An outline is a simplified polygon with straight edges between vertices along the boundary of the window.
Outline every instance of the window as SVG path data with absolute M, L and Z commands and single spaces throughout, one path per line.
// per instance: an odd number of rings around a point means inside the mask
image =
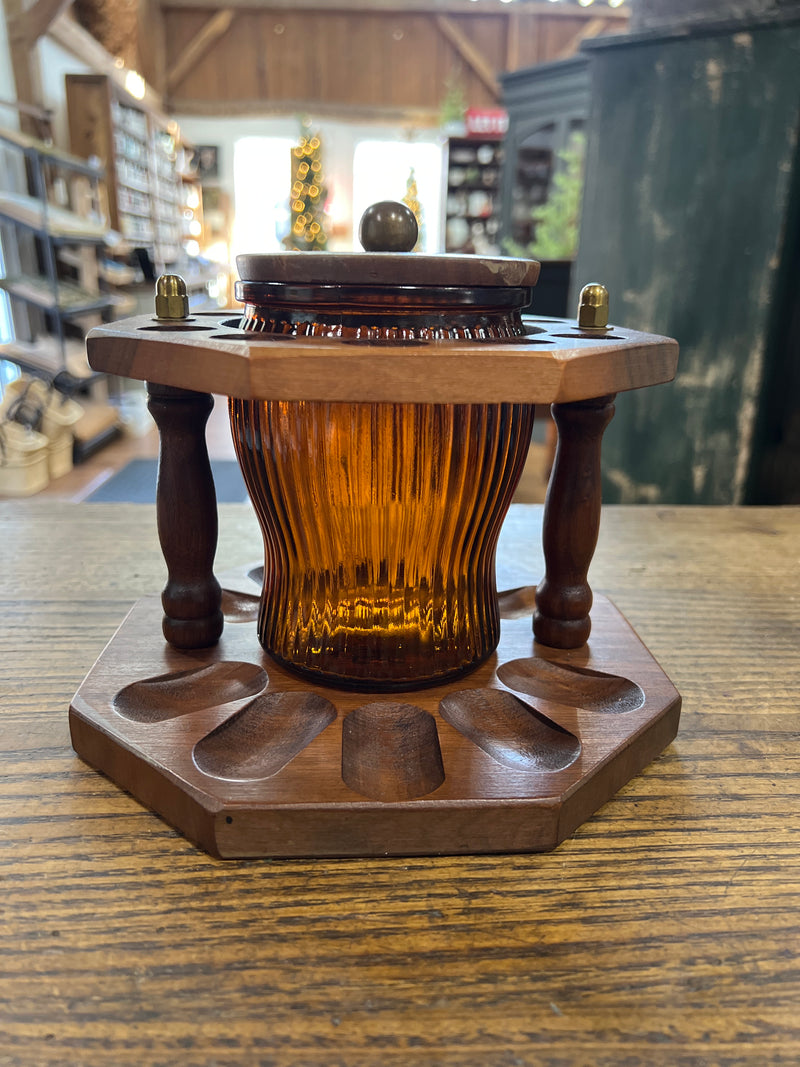
M 406 195 L 408 181 L 413 169 L 422 218 L 421 251 L 432 253 L 440 250 L 443 151 L 441 145 L 429 142 L 361 141 L 355 148 L 353 167 L 353 192 L 354 248 L 361 250 L 358 241 L 359 220 L 368 206 L 382 200 L 402 201 Z
M 288 233 L 290 226 L 289 195 L 291 187 L 291 170 L 290 155 L 294 142 L 288 138 L 255 136 L 238 139 L 234 145 L 234 186 L 235 208 L 232 238 L 232 253 L 235 261 L 236 255 L 244 253 L 271 253 L 283 251 L 281 240 Z

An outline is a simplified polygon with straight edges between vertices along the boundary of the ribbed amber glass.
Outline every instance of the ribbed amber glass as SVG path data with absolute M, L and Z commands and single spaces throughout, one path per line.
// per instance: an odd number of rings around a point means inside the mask
M 230 399 L 231 424 L 241 467 L 262 528 L 265 542 L 265 580 L 258 627 L 261 644 L 276 660 L 318 682 L 375 690 L 412 688 L 452 678 L 477 666 L 496 648 L 499 632 L 494 563 L 499 530 L 525 462 L 532 427 L 533 407 L 513 404 L 465 405 L 250 401 Z

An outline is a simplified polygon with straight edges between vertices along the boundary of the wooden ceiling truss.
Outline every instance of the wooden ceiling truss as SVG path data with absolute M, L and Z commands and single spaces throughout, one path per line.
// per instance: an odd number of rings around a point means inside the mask
M 522 0 L 510 5 L 491 0 L 227 0 L 134 0 L 138 40 L 126 46 L 125 62 L 136 67 L 148 83 L 147 104 L 171 113 L 234 115 L 310 113 L 435 125 L 440 121 L 443 98 L 456 87 L 467 106 L 495 107 L 501 102 L 500 74 L 573 55 L 584 40 L 607 32 L 625 32 L 627 9 Z M 120 79 L 119 63 L 101 47 L 112 42 L 96 42 L 67 11 L 72 0 L 37 0 L 26 9 L 23 0 L 5 0 L 18 99 L 31 106 L 42 101 L 33 45 L 46 31 L 95 70 Z M 116 0 L 90 0 L 90 4 L 111 5 Z M 107 24 L 111 8 L 102 12 Z

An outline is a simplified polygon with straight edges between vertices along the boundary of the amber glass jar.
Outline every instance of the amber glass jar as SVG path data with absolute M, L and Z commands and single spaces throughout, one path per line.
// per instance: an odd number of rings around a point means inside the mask
M 499 627 L 494 562 L 500 527 L 525 462 L 534 410 L 526 405 L 232 400 L 229 408 L 234 439 L 243 474 L 265 538 L 265 579 L 258 626 L 261 644 L 278 662 L 320 683 L 372 690 L 409 689 L 451 679 L 479 665 L 497 646 Z M 503 337 L 524 331 L 518 309 L 530 300 L 530 287 L 434 286 L 426 283 L 434 257 L 392 256 L 407 261 L 403 269 L 420 285 L 337 284 L 347 260 L 346 275 L 359 277 L 353 262 L 373 259 L 365 256 L 344 257 L 298 254 L 294 256 L 240 257 L 238 295 L 245 305 L 242 328 L 292 336 L 323 336 L 383 343 L 389 360 L 391 345 L 412 338 L 442 339 Z M 301 273 L 312 269 L 330 280 L 307 285 Z M 293 281 L 281 277 L 292 270 L 301 275 Z

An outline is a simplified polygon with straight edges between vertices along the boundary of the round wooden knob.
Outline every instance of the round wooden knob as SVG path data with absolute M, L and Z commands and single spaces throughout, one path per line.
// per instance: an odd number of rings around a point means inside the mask
M 418 225 L 413 213 L 404 203 L 392 201 L 383 201 L 372 205 L 365 211 L 360 223 L 359 238 L 363 248 L 368 252 L 410 252 L 414 247 L 418 238 Z

